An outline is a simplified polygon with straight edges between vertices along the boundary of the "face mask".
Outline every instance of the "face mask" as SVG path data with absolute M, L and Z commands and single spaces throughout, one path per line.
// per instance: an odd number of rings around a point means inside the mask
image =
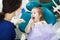
M 17 10 L 15 14 L 17 18 L 18 16 L 20 18 L 22 14 L 21 12 L 17 12 Z

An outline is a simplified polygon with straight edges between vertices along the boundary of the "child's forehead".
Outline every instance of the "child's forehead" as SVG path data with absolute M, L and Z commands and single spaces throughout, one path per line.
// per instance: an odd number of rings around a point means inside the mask
M 32 9 L 31 13 L 36 12 L 41 12 L 41 10 L 37 8 L 33 8 L 35 9 Z
M 34 8 L 31 10 L 39 10 L 39 8 Z
M 33 8 L 32 11 L 43 11 L 39 8 Z

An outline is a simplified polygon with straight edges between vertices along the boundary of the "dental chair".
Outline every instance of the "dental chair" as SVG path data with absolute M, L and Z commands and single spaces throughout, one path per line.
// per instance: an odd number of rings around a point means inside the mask
M 30 10 L 22 14 L 21 19 L 24 19 L 26 21 L 24 23 L 20 23 L 18 26 L 21 31 L 24 32 L 25 32 L 25 29 L 31 17 L 31 12 L 28 12 L 30 11 L 35 7 L 40 6 L 42 9 L 44 18 L 47 23 L 50 24 L 54 25 L 56 22 L 56 17 L 55 17 L 53 12 L 52 12 L 46 7 L 41 7 L 40 3 L 36 2 L 29 2 L 26 6 L 27 9 Z

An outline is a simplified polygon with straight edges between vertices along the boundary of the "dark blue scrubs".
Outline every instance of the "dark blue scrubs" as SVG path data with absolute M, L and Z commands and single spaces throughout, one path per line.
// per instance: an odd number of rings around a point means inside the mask
M 16 35 L 15 28 L 14 24 L 8 21 L 4 20 L 3 19 L 0 23 L 0 40 L 15 40 Z

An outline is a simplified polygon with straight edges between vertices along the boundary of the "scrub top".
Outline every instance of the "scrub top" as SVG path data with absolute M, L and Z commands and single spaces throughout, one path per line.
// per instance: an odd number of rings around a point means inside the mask
M 2 20 L 0 23 L 0 40 L 15 40 L 16 34 L 15 29 L 15 25 L 12 23 L 6 20 Z

